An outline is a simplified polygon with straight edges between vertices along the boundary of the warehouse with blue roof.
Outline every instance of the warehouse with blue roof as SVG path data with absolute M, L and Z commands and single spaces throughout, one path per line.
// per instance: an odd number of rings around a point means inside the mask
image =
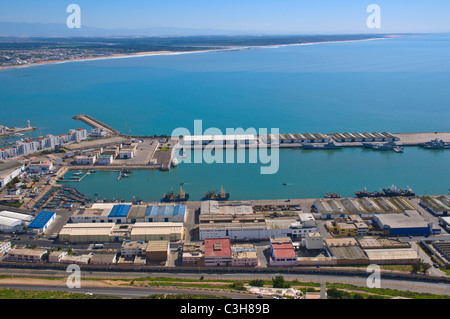
M 145 216 L 145 222 L 184 222 L 186 215 L 186 205 L 163 205 L 159 206 L 153 205 L 147 208 Z
M 27 227 L 28 231 L 29 232 L 37 234 L 44 232 L 48 229 L 49 225 L 53 222 L 56 216 L 56 213 L 51 211 L 41 211 L 31 222 Z
M 114 205 L 112 209 L 108 216 L 108 222 L 122 223 L 126 223 L 127 217 L 132 205 L 126 204 L 121 204 L 117 205 Z

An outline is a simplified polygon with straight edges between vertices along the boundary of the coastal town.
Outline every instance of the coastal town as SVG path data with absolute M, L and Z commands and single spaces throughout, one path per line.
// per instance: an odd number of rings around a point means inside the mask
M 271 273 L 309 269 L 318 272 L 345 267 L 357 272 L 359 267 L 375 264 L 396 269 L 401 265 L 409 271 L 393 272 L 400 277 L 420 276 L 425 279 L 449 282 L 450 254 L 450 194 L 426 196 L 388 186 L 383 193 L 355 192 L 355 197 L 347 198 L 334 194 L 325 194 L 323 198 L 308 199 L 294 198 L 271 200 L 235 200 L 226 190 L 206 192 L 201 201 L 192 200 L 182 191 L 168 194 L 161 190 L 161 201 L 153 202 L 100 199 L 93 200 L 71 187 L 88 175 L 101 170 L 118 171 L 118 180 L 129 177 L 136 169 L 151 169 L 168 170 L 177 165 L 178 145 L 203 147 L 221 138 L 187 136 L 175 138 L 164 136 L 142 137 L 126 135 L 87 115 L 78 115 L 73 118 L 92 126 L 91 132 L 81 127 L 56 136 L 50 135 L 24 139 L 10 131 L 16 140 L 0 150 L 0 211 L 1 267 L 28 267 L 31 263 L 51 269 L 61 269 L 69 264 L 76 264 L 89 271 L 102 270 L 170 271 L 174 269 L 188 271 L 243 271 Z M 260 143 L 301 148 L 305 145 L 325 145 L 332 142 L 341 147 L 364 147 L 363 143 L 393 143 L 425 147 L 435 140 L 442 140 L 444 146 L 448 144 L 449 133 L 376 133 L 288 134 L 243 137 L 245 147 Z

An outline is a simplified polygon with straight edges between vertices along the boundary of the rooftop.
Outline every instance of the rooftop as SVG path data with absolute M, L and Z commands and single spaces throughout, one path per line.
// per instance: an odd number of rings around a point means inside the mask
M 55 212 L 49 211 L 41 211 L 33 220 L 28 226 L 28 228 L 41 228 L 45 226 L 48 222 L 55 214 Z

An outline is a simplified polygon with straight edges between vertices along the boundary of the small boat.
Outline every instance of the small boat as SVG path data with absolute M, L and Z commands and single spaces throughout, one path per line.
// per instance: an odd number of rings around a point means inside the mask
M 342 148 L 342 144 L 337 144 L 332 140 L 325 144 L 309 144 L 303 143 L 302 146 L 305 149 L 320 149 L 325 150 L 336 149 L 340 149 Z
M 221 190 L 220 192 L 216 194 L 213 188 L 211 191 L 205 193 L 203 198 L 201 199 L 204 200 L 223 200 L 221 201 L 227 200 L 230 198 L 230 194 L 225 192 L 221 186 Z
M 331 193 L 327 192 L 324 196 L 324 198 L 341 198 L 341 196 L 339 194 L 335 193 Z
M 72 174 L 75 176 L 79 176 L 83 174 L 83 172 L 79 171 Z
M 288 183 L 283 183 L 284 186 L 288 185 L 286 184 Z
M 120 176 L 125 177 L 129 177 L 129 175 L 125 173 L 121 173 L 123 174 Z
M 171 191 L 165 194 L 161 200 L 163 202 L 179 202 L 186 201 L 188 200 L 190 195 L 189 194 L 184 192 L 184 191 L 180 186 L 180 193 L 177 195 L 176 196 L 172 189 Z

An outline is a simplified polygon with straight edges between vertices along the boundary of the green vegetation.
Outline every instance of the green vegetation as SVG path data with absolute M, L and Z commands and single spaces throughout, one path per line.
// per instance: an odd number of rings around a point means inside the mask
M 359 293 L 342 291 L 343 290 L 338 290 L 337 288 L 331 287 L 333 288 L 327 289 L 327 293 L 328 297 L 332 298 L 341 299 L 386 299 L 386 297 L 377 296 L 375 295 L 367 295 Z
M 0 201 L 1 206 L 2 205 L 18 208 L 19 208 L 24 204 L 23 200 L 22 202 L 9 203 L 11 202 Z
M 242 291 L 246 291 L 246 287 L 245 289 L 244 284 L 243 282 L 235 282 L 228 286 L 232 289 Z
M 21 290 L 10 288 L 0 288 L 0 299 L 120 299 L 122 298 L 115 297 L 95 295 L 87 295 L 83 294 L 66 292 L 50 291 L 39 291 L 25 290 Z
M 291 286 L 289 282 L 285 281 L 284 277 L 280 275 L 279 275 L 274 278 L 272 278 L 273 289 L 274 288 L 290 288 Z
M 168 151 L 171 149 L 167 147 L 162 147 L 161 146 L 160 151 Z
M 14 177 L 11 181 L 6 184 L 6 187 L 9 189 L 13 189 L 17 186 L 15 185 L 20 182 L 19 178 L 18 177 Z
M 261 279 L 257 279 L 255 280 L 251 280 L 249 283 L 250 286 L 257 287 L 263 287 L 265 285 L 265 281 Z

